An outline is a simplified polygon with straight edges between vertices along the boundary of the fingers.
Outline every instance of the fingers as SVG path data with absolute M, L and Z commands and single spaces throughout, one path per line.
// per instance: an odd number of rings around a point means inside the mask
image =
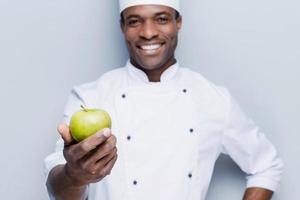
M 114 151 L 116 152 L 117 151 L 116 144 L 116 137 L 113 135 L 111 135 L 106 141 L 95 149 L 89 156 L 85 157 L 84 162 L 85 162 L 87 166 L 91 165 L 95 163 L 106 156 L 110 154 Z
M 109 137 L 111 134 L 111 130 L 109 129 L 105 129 L 102 131 L 98 132 L 86 139 L 77 144 L 76 146 L 72 147 L 71 152 L 72 150 L 72 154 L 76 155 L 77 159 L 79 159 L 83 157 L 89 153 L 93 150 L 98 146 L 105 142 Z
M 96 182 L 100 181 L 102 179 L 106 176 L 110 174 L 113 167 L 118 157 L 118 155 L 116 154 L 110 154 L 105 157 L 105 164 L 102 163 L 104 163 L 104 159 L 100 161 L 99 162 L 92 172 L 92 174 L 96 175 L 98 178 L 94 181 Z
M 111 171 L 118 157 L 117 153 L 105 166 L 103 169 L 105 173 L 106 172 L 107 175 L 110 174 Z
M 104 176 L 108 174 L 105 174 L 106 171 L 103 172 L 104 167 L 117 155 L 117 149 L 114 149 L 111 153 L 107 155 L 97 162 L 92 164 L 92 165 L 88 167 L 88 172 L 89 170 L 91 174 L 96 175 L 98 174 L 100 176 Z
M 100 168 L 104 168 L 116 155 L 117 157 L 117 149 L 115 149 L 117 148 L 113 149 L 113 151 L 102 159 L 97 162 L 97 165 L 100 166 L 102 167 Z
M 65 124 L 64 123 L 60 123 L 57 128 L 58 131 L 62 138 L 63 138 L 65 145 L 68 145 L 72 143 L 73 141 L 73 139 L 68 126 Z

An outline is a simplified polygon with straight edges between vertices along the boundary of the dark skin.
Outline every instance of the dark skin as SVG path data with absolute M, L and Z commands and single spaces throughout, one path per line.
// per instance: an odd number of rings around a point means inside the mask
M 135 6 L 124 10 L 122 14 L 124 20 L 121 23 L 121 28 L 123 32 L 128 50 L 130 54 L 130 60 L 133 65 L 142 70 L 147 74 L 149 81 L 154 82 L 159 82 L 161 74 L 168 68 L 176 62 L 174 54 L 177 44 L 178 32 L 180 29 L 182 23 L 181 16 L 176 17 L 176 13 L 174 9 L 164 6 L 149 5 L 145 6 Z M 155 49 L 146 49 L 150 45 L 156 45 Z
M 92 136 L 78 143 L 73 140 L 68 126 L 65 124 L 60 124 L 58 127 L 58 131 L 62 137 L 65 143 L 63 152 L 67 163 L 64 165 L 59 165 L 53 168 L 49 174 L 46 185 L 49 193 L 53 195 L 58 200 L 82 200 L 86 198 L 85 194 L 88 184 L 98 182 L 108 175 L 109 175 L 117 159 L 116 137 L 111 132 L 109 129 L 105 130 L 105 135 L 104 131 L 98 132 Z
M 178 33 L 182 24 L 182 20 L 181 16 L 177 16 L 175 10 L 169 7 L 156 5 L 144 5 L 127 8 L 122 14 L 124 20 L 120 20 L 126 43 L 130 56 L 130 60 L 133 65 L 145 72 L 150 82 L 159 82 L 162 73 L 176 62 L 174 54 L 177 44 Z M 83 200 L 86 198 L 85 194 L 88 184 L 100 181 L 110 173 L 117 159 L 116 138 L 108 129 L 106 137 L 101 131 L 81 142 L 77 143 L 72 139 L 68 126 L 61 123 L 58 127 L 58 131 L 62 137 L 65 143 L 63 152 L 67 163 L 64 165 L 59 165 L 53 168 L 49 174 L 47 181 L 47 188 L 50 194 L 54 196 L 58 200 Z M 248 188 L 244 195 L 243 200 L 267 200 L 271 199 L 273 192 L 262 188 Z
M 151 5 L 146 5 L 144 6 L 137 6 L 126 9 L 123 13 L 123 22 L 121 19 L 121 27 L 126 41 L 127 47 L 130 53 L 130 59 L 132 64 L 136 67 L 144 71 L 148 77 L 149 81 L 154 82 L 159 82 L 162 73 L 173 64 L 177 61 L 176 60 L 174 55 L 177 44 L 178 33 L 182 25 L 182 20 L 181 16 L 176 18 L 176 13 L 174 9 L 165 6 Z M 244 195 L 243 200 L 270 200 L 273 194 L 272 191 L 262 188 L 253 187 L 246 190 Z M 143 52 L 140 46 L 147 44 L 162 44 L 160 48 L 152 53 Z
M 273 191 L 262 188 L 254 187 L 250 187 L 252 188 L 247 188 L 247 189 L 244 194 L 243 200 L 270 200 L 272 198 L 273 192 Z

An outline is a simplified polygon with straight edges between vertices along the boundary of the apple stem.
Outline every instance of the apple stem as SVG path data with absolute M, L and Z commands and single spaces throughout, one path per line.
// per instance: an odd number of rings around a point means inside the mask
M 86 112 L 87 112 L 86 108 L 82 105 L 80 105 L 81 108 Z

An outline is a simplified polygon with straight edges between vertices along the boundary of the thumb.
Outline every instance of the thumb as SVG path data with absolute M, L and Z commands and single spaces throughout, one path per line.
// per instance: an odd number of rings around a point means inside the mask
M 72 144 L 74 142 L 72 136 L 70 132 L 70 130 L 67 124 L 61 123 L 60 123 L 57 128 L 58 131 L 64 141 L 65 145 L 66 146 Z

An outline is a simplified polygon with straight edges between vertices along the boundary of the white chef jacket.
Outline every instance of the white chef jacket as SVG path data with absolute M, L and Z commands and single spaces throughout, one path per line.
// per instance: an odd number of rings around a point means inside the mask
M 68 124 L 72 114 L 80 109 L 81 103 L 87 107 L 105 109 L 112 116 L 112 132 L 117 136 L 118 159 L 110 174 L 99 182 L 89 185 L 89 200 L 204 200 L 208 189 L 216 159 L 222 153 L 228 154 L 247 175 L 247 187 L 261 187 L 275 191 L 280 182 L 283 164 L 273 146 L 255 124 L 248 118 L 244 114 L 225 88 L 214 85 L 198 73 L 186 68 L 179 67 L 178 62 L 163 72 L 160 82 L 150 82 L 144 72 L 136 68 L 128 61 L 126 66 L 106 73 L 94 82 L 89 83 L 74 87 L 65 108 L 64 115 L 64 122 Z M 48 156 L 45 160 L 45 167 L 46 175 L 56 165 L 66 163 L 62 153 L 63 147 L 63 142 L 61 138 L 57 143 L 55 152 Z

